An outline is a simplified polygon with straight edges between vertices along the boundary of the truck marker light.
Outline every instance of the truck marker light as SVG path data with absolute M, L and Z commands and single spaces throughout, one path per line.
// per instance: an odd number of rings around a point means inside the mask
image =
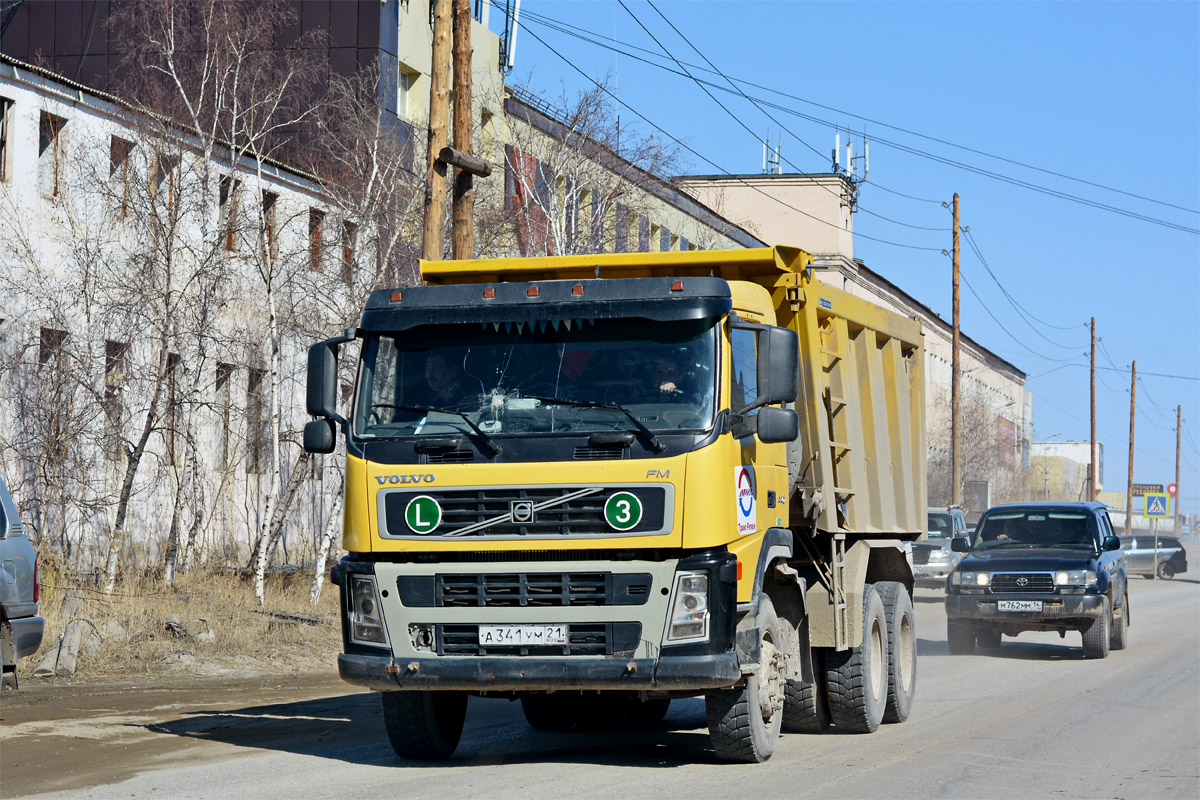
M 402 291 L 392 291 L 390 300 L 394 303 L 401 302 L 402 298 Z
M 674 292 L 683 290 L 683 280 L 673 280 L 671 287 L 671 291 Z
M 580 296 L 584 294 L 584 286 L 581 284 L 575 284 L 572 289 L 572 295 Z
M 483 297 L 486 299 L 490 299 L 495 297 L 495 287 L 486 287 L 483 292 Z
M 737 563 L 737 579 L 739 582 L 742 580 L 743 572 L 743 563 L 739 560 L 735 563 Z
M 540 294 L 540 288 L 536 286 L 532 286 L 527 289 L 527 297 L 538 297 Z

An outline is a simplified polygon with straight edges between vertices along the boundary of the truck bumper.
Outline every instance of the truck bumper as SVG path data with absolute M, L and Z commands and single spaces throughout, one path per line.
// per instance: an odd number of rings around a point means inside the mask
M 7 622 L 11 630 L 15 658 L 20 659 L 34 654 L 39 648 L 43 640 L 44 626 L 44 617 L 36 616 L 8 620 Z
M 742 678 L 736 652 L 722 654 L 635 659 L 592 658 L 486 657 L 444 657 L 403 660 L 384 655 L 372 656 L 341 653 L 338 659 L 340 676 L 348 682 L 379 691 L 401 690 L 530 691 L 561 690 L 632 690 L 707 689 L 733 686 Z
M 994 622 L 1031 623 L 1076 619 L 1098 619 L 1102 615 L 1104 595 L 1097 594 L 1085 595 L 946 595 L 945 606 L 948 619 L 985 620 Z M 1019 612 L 999 611 L 997 605 L 1000 600 L 1042 601 L 1041 612 Z

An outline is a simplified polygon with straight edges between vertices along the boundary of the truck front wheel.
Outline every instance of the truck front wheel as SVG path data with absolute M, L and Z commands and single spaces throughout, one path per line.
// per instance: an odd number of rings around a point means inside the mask
M 441 760 L 450 757 L 457 747 L 465 719 L 468 698 L 465 692 L 413 691 L 389 691 L 381 693 L 384 723 L 390 744 L 397 755 L 404 759 L 423 760 Z
M 866 585 L 863 595 L 863 640 L 859 646 L 843 651 L 830 650 L 826 656 L 826 682 L 830 712 L 834 725 L 841 733 L 869 733 L 875 731 L 884 718 L 888 692 L 887 662 L 888 658 L 887 626 L 882 600 L 873 585 Z
M 782 645 L 780 623 L 770 599 L 764 594 L 761 598 L 758 617 L 762 662 L 758 671 L 748 675 L 743 685 L 735 688 L 711 690 L 705 696 L 708 727 L 715 755 L 721 760 L 760 764 L 772 755 L 779 738 L 783 716 L 784 694 L 784 679 L 781 668 L 782 655 L 776 645 Z

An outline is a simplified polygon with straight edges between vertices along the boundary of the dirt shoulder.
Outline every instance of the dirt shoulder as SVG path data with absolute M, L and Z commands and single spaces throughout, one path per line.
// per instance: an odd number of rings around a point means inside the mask
M 288 704 L 356 693 L 360 690 L 340 680 L 335 663 L 323 670 L 285 671 L 276 674 L 225 671 L 220 674 L 163 674 L 133 678 L 80 681 L 59 679 L 22 681 L 21 691 L 5 693 L 0 701 L 0 798 L 20 797 L 50 791 L 67 791 L 114 783 L 169 760 L 235 757 L 237 752 L 212 741 L 236 742 L 238 727 L 253 727 L 255 736 L 312 735 L 311 725 L 296 726 Z M 324 713 L 336 714 L 336 703 Z

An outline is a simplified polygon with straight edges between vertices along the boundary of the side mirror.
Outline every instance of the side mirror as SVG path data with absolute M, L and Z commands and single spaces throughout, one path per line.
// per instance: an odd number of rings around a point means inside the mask
M 799 426 L 797 412 L 791 409 L 786 409 L 773 406 L 766 406 L 761 408 L 756 416 L 758 438 L 764 443 L 782 443 L 795 441 L 799 434 Z
M 336 420 L 342 421 L 336 410 L 336 399 L 338 356 L 338 346 L 357 338 L 359 332 L 355 329 L 351 328 L 346 330 L 342 336 L 329 339 L 312 345 L 309 349 L 307 383 L 306 406 L 309 416 L 326 417 Z
M 760 393 L 757 401 L 764 405 L 794 402 L 798 398 L 799 382 L 798 335 L 794 330 L 778 327 L 767 327 L 759 332 L 758 343 L 757 381 Z
M 1115 551 L 1121 549 L 1121 543 L 1119 537 L 1112 535 L 1104 536 L 1101 547 L 1102 551 Z
M 951 551 L 959 553 L 965 553 L 969 552 L 970 548 L 969 540 L 965 537 L 954 537 L 951 542 Z
M 326 417 L 306 423 L 303 433 L 303 449 L 307 452 L 317 454 L 327 454 L 333 452 L 335 444 L 335 421 Z

